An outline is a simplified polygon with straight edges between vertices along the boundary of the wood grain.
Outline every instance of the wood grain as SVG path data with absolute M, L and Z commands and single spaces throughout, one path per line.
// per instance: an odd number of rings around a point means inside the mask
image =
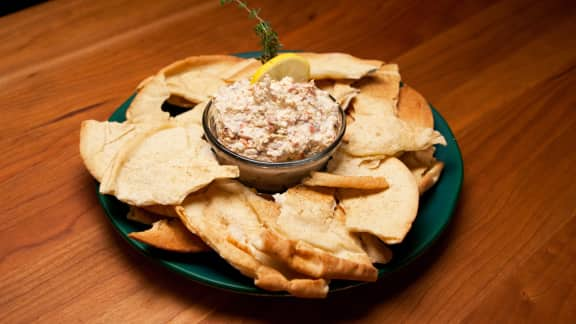
M 3 103 L 0 118 L 0 145 L 5 153 L 0 161 L 0 238 L 0 323 L 57 322 L 294 322 L 298 321 L 433 322 L 546 322 L 567 323 L 576 322 L 576 170 L 576 7 L 571 0 L 434 1 L 357 1 L 250 0 L 277 29 L 285 48 L 323 52 L 338 51 L 399 63 L 404 81 L 425 95 L 449 122 L 462 149 L 465 165 L 464 189 L 452 224 L 431 250 L 406 269 L 387 280 L 330 296 L 322 301 L 264 299 L 233 294 L 196 284 L 169 272 L 133 251 L 114 231 L 105 218 L 94 194 L 94 182 L 82 166 L 77 147 L 80 121 L 87 119 L 103 120 L 131 94 L 138 82 L 168 63 L 190 55 L 239 52 L 257 49 L 257 40 L 251 33 L 253 22 L 232 6 L 220 8 L 217 1 L 139 0 L 105 1 L 53 0 L 0 18 L 0 98 Z

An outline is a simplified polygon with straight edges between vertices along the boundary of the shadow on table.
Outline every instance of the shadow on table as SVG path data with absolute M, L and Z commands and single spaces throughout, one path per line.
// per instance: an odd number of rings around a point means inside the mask
M 389 275 L 378 282 L 334 293 L 323 300 L 298 299 L 289 297 L 262 297 L 238 294 L 210 287 L 188 280 L 182 276 L 171 272 L 162 266 L 143 256 L 130 246 L 113 228 L 106 218 L 102 216 L 102 225 L 109 229 L 110 240 L 115 241 L 118 253 L 126 256 L 124 259 L 135 276 L 142 276 L 141 280 L 148 285 L 154 285 L 163 295 L 170 294 L 179 300 L 195 308 L 194 315 L 202 314 L 202 309 L 214 320 L 228 320 L 232 317 L 238 320 L 259 320 L 280 323 L 296 322 L 304 320 L 313 321 L 347 322 L 353 320 L 358 320 L 369 314 L 373 308 L 395 298 L 411 286 L 417 284 L 419 280 L 444 252 L 450 243 L 453 231 L 459 220 L 461 200 L 455 211 L 453 219 L 439 239 L 420 257 L 400 271 Z
M 46 1 L 47 0 L 2 0 L 4 1 L 0 1 L 0 17 L 6 15 L 16 12 L 34 5 L 36 5 Z

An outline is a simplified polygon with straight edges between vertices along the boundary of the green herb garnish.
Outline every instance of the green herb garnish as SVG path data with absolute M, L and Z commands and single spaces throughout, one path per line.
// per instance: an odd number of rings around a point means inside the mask
M 240 0 L 220 0 L 220 5 L 225 5 L 229 3 L 234 2 L 241 8 L 245 9 L 249 14 L 249 16 L 258 20 L 258 24 L 254 28 L 255 32 L 261 41 L 262 50 L 262 54 L 258 59 L 263 63 L 264 63 L 276 56 L 278 52 L 282 45 L 279 41 L 277 33 L 273 30 L 270 24 L 262 19 L 259 15 L 260 9 L 250 9 L 247 4 Z

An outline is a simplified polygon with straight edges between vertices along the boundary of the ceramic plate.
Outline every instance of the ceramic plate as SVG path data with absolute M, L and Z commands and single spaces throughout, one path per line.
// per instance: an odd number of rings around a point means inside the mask
M 399 270 L 420 255 L 431 246 L 443 231 L 449 222 L 455 209 L 463 179 L 463 164 L 461 154 L 457 143 L 447 123 L 437 111 L 432 107 L 436 129 L 443 134 L 447 142 L 447 146 L 437 146 L 436 157 L 446 164 L 439 182 L 421 197 L 418 215 L 409 233 L 401 244 L 392 246 L 393 258 L 391 262 L 385 265 L 377 265 L 380 279 L 389 274 Z M 241 293 L 271 296 L 279 296 L 287 294 L 264 291 L 254 286 L 252 279 L 243 276 L 214 253 L 203 253 L 186 255 L 168 252 L 153 248 L 129 238 L 127 234 L 131 232 L 145 230 L 147 226 L 127 220 L 128 206 L 111 196 L 98 194 L 99 200 L 107 216 L 116 230 L 135 248 L 147 257 L 156 261 L 167 268 L 195 281 L 218 288 Z M 330 285 L 330 293 L 364 284 L 358 282 L 337 280 L 333 280 Z M 112 115 L 108 120 L 121 122 L 125 120 L 125 112 L 134 97 L 130 97 Z M 258 56 L 257 52 L 237 54 L 246 58 Z

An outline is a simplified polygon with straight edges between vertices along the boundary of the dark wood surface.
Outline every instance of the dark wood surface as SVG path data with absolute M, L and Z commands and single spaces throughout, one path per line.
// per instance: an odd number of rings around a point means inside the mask
M 454 0 L 334 1 L 250 1 L 276 27 L 285 48 L 321 52 L 340 51 L 363 57 L 399 63 L 404 81 L 424 94 L 449 122 L 461 146 L 465 165 L 465 178 L 461 198 L 450 227 L 428 253 L 389 280 L 329 296 L 327 300 L 266 299 L 228 293 L 188 281 L 151 262 L 130 248 L 112 229 L 96 199 L 94 183 L 83 166 L 78 151 L 80 121 L 87 119 L 104 120 L 133 92 L 138 82 L 172 61 L 191 55 L 240 52 L 258 49 L 258 41 L 252 34 L 253 21 L 233 6 L 219 7 L 218 1 L 146 0 L 97 1 L 53 0 L 0 18 L 0 144 L 3 154 L 0 163 L 0 323 L 52 322 L 293 322 L 304 320 L 387 322 L 576 322 L 576 6 L 573 1 L 458 1 Z

